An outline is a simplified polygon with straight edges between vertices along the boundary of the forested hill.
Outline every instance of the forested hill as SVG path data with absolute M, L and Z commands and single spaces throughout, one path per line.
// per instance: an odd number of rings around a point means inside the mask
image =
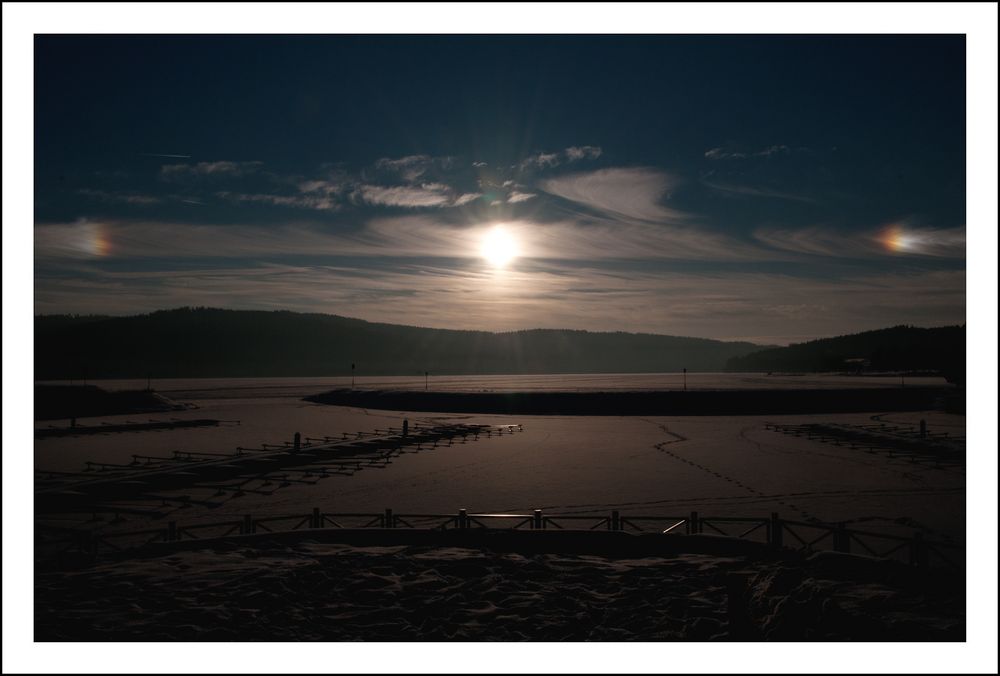
M 722 371 L 728 360 L 762 348 L 756 344 L 650 334 L 612 333 L 543 329 L 501 333 L 432 329 L 370 322 L 331 315 L 190 308 L 183 308 L 127 317 L 89 317 L 39 316 L 35 318 L 35 376 L 36 380 L 85 378 L 312 376 L 350 375 L 352 362 L 360 375 L 472 374 L 587 373 L 705 371 Z
M 901 326 L 818 340 L 755 352 L 731 358 L 727 364 L 727 370 L 749 372 L 789 371 L 794 372 L 863 371 L 933 371 L 941 373 L 953 382 L 964 382 L 966 347 L 966 329 L 963 325 L 932 328 Z

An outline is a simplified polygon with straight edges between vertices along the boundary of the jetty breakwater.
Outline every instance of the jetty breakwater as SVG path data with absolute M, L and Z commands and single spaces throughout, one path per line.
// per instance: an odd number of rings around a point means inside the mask
M 748 415 L 930 410 L 943 407 L 945 400 L 955 389 L 950 387 L 901 386 L 880 388 L 701 390 L 691 391 L 595 391 L 455 392 L 337 389 L 305 397 L 306 401 L 323 404 L 385 410 L 502 414 L 613 416 L 635 415 Z

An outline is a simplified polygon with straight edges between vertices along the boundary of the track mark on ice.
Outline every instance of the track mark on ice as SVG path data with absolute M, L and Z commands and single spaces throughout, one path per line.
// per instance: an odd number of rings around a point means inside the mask
M 671 440 L 657 443 L 653 446 L 672 458 L 688 464 L 753 494 L 755 497 L 763 495 L 759 490 L 735 478 L 714 470 L 709 467 L 683 457 L 666 447 L 671 444 L 686 440 L 686 438 L 671 431 L 665 424 L 658 424 L 661 430 L 675 438 Z M 805 510 L 794 504 L 778 498 L 775 502 L 796 512 L 806 520 L 818 521 L 818 519 Z M 744 428 L 741 432 L 741 436 L 748 442 L 756 443 L 760 450 L 760 444 L 747 438 L 745 433 L 749 428 Z

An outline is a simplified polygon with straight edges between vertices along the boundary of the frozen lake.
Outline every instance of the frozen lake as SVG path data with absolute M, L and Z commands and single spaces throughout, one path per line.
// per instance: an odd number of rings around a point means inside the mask
M 505 416 L 379 411 L 321 405 L 301 401 L 299 396 L 344 384 L 344 379 L 257 379 L 253 380 L 156 381 L 154 388 L 198 408 L 180 412 L 85 419 L 86 424 L 174 418 L 211 418 L 241 422 L 237 425 L 46 439 L 35 441 L 35 469 L 80 472 L 86 460 L 127 464 L 136 453 L 167 457 L 175 450 L 220 453 L 290 440 L 296 431 L 307 437 L 336 436 L 409 423 L 455 422 L 523 425 L 523 432 L 433 448 L 399 456 L 386 466 L 283 488 L 270 495 L 226 495 L 217 508 L 171 508 L 170 518 L 187 523 L 253 515 L 303 513 L 315 506 L 329 512 L 380 511 L 453 513 L 462 508 L 482 512 L 524 511 L 539 508 L 558 513 L 604 513 L 682 515 L 694 510 L 716 516 L 765 516 L 774 511 L 791 520 L 845 521 L 856 528 L 910 535 L 917 528 L 937 539 L 963 539 L 953 526 L 965 520 L 965 467 L 939 466 L 781 434 L 765 428 L 765 423 L 818 423 L 872 424 L 873 419 L 892 424 L 916 425 L 923 418 L 931 431 L 964 437 L 965 417 L 935 412 L 872 414 L 662 417 Z M 664 387 L 672 375 L 624 376 L 583 376 L 568 379 L 578 388 Z M 452 388 L 552 386 L 553 377 L 450 379 Z M 756 382 L 753 376 L 688 374 L 703 387 Z M 859 378 L 787 377 L 794 383 L 859 383 Z M 131 517 L 117 529 L 145 528 L 142 517 Z M 376 385 L 373 378 L 363 385 L 385 387 L 388 382 L 414 386 L 415 380 L 391 379 Z

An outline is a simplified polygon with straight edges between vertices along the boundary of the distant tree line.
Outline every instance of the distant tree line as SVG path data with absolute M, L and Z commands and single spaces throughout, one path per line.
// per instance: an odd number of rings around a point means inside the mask
M 735 356 L 728 360 L 726 367 L 728 371 L 749 372 L 834 372 L 839 371 L 862 372 L 910 372 L 919 371 L 940 373 L 953 382 L 964 383 L 966 354 L 966 329 L 964 325 L 926 328 L 901 325 L 889 328 L 817 340 Z
M 127 317 L 49 315 L 35 317 L 35 376 L 38 380 L 95 378 L 321 376 L 349 375 L 354 363 L 359 375 L 485 374 L 678 372 L 685 368 L 691 371 L 722 371 L 730 359 L 761 349 L 757 344 L 661 335 L 540 329 L 499 333 L 422 328 L 370 322 L 332 315 L 296 313 L 287 311 L 240 311 L 203 308 L 183 308 Z

